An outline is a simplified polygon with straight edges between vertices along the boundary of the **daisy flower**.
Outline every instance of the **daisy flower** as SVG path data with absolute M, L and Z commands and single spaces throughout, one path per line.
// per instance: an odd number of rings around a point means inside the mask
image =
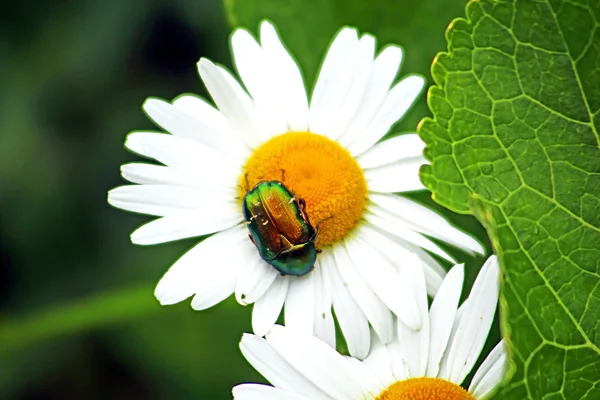
M 191 306 L 198 310 L 209 308 L 233 294 L 242 305 L 254 304 L 252 322 L 254 333 L 264 336 L 273 326 L 284 307 L 285 325 L 335 344 L 333 309 L 354 356 L 366 357 L 370 343 L 369 322 L 385 344 L 393 340 L 393 313 L 417 330 L 421 325 L 415 303 L 406 293 L 403 267 L 414 253 L 424 264 L 428 293 L 435 294 L 446 272 L 429 253 L 453 262 L 453 258 L 429 238 L 439 239 L 466 251 L 483 252 L 481 245 L 429 209 L 395 193 L 423 190 L 417 171 L 425 161 L 422 155 L 424 144 L 414 132 L 378 142 L 405 113 L 423 89 L 424 81 L 421 76 L 409 76 L 394 84 L 402 57 L 401 48 L 390 45 L 376 55 L 375 37 L 367 34 L 359 36 L 355 28 L 343 28 L 336 36 L 327 52 L 309 103 L 301 72 L 269 22 L 260 24 L 260 42 L 244 29 L 236 29 L 231 39 L 235 65 L 244 87 L 225 69 L 204 58 L 198 62 L 199 73 L 217 107 L 196 96 L 185 94 L 171 102 L 150 98 L 142 106 L 151 119 L 169 133 L 135 132 L 128 135 L 125 145 L 131 151 L 161 164 L 131 163 L 122 166 L 122 176 L 133 184 L 110 190 L 107 202 L 121 209 L 159 217 L 135 230 L 131 236 L 132 243 L 148 245 L 211 234 L 175 262 L 158 284 L 155 294 L 162 305 L 178 303 L 194 295 Z M 322 251 L 312 271 L 303 276 L 284 276 L 262 259 L 248 235 L 249 230 L 243 218 L 242 203 L 247 188 L 267 180 L 278 180 L 303 200 L 308 218 L 319 228 L 315 246 Z
M 367 399 L 386 400 L 477 400 L 488 398 L 503 379 L 507 365 L 507 351 L 503 341 L 497 344 L 476 372 L 467 390 L 460 386 L 475 364 L 487 339 L 497 305 L 499 285 L 499 267 L 496 257 L 491 256 L 481 270 L 466 301 L 457 309 L 462 289 L 464 273 L 463 265 L 457 265 L 446 276 L 429 310 L 423 274 L 415 270 L 414 291 L 419 300 L 419 309 L 424 322 L 420 331 L 414 331 L 398 320 L 397 337 L 389 345 L 384 345 L 374 336 L 370 355 L 363 361 L 341 355 L 319 339 L 300 335 L 277 324 L 264 339 L 245 333 L 240 345 L 243 354 L 254 367 L 274 385 L 244 384 L 234 387 L 233 393 L 235 400 L 363 400 Z

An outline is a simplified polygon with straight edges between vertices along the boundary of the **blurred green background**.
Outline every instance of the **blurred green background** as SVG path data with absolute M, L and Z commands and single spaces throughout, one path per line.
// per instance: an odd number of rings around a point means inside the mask
M 0 399 L 188 399 L 230 399 L 231 386 L 243 381 L 263 381 L 244 360 L 236 346 L 243 332 L 250 330 L 251 309 L 238 306 L 233 298 L 205 312 L 194 312 L 187 301 L 172 307 L 160 307 L 153 296 L 154 285 L 174 260 L 197 241 L 191 240 L 143 248 L 130 244 L 129 233 L 148 218 L 115 210 L 106 204 L 106 191 L 123 183 L 119 175 L 119 164 L 137 159 L 122 148 L 126 133 L 135 129 L 156 129 L 141 111 L 141 104 L 148 95 L 171 99 L 184 91 L 207 95 L 196 73 L 196 61 L 202 56 L 231 67 L 228 43 L 231 22 L 250 25 L 274 11 L 262 8 L 267 1 L 227 1 L 227 9 L 240 11 L 246 18 L 227 17 L 226 6 L 218 0 L 6 1 L 0 5 Z M 314 61 L 319 60 L 331 34 L 342 24 L 352 24 L 380 36 L 380 46 L 394 40 L 406 49 L 403 71 L 427 75 L 434 55 L 445 48 L 444 31 L 451 19 L 464 14 L 464 1 L 428 0 L 423 2 L 393 1 L 397 14 L 378 10 L 360 23 L 353 16 L 363 15 L 369 1 L 329 1 L 336 19 L 331 32 L 321 32 L 314 48 Z M 418 120 L 428 114 L 424 95 L 398 129 L 414 131 Z M 314 24 L 281 27 L 284 43 L 287 35 L 305 36 L 330 16 L 318 13 Z M 485 241 L 484 231 L 473 219 L 447 214 L 454 221 Z M 483 260 L 465 256 L 471 281 Z M 426 192 L 414 197 L 433 206 Z

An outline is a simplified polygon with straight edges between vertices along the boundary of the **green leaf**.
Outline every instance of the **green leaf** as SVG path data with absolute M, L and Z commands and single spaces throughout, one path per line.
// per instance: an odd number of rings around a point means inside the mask
M 422 178 L 437 202 L 455 211 L 477 215 L 487 229 L 504 270 L 502 317 L 512 360 L 512 379 L 496 396 L 500 399 L 595 399 L 600 398 L 600 120 L 600 1 L 498 1 L 484 0 L 467 5 L 467 19 L 456 19 L 447 30 L 448 52 L 439 54 L 431 68 L 437 86 L 430 88 L 428 102 L 435 119 L 424 119 L 418 131 L 427 144 L 426 154 L 432 163 L 422 169 Z

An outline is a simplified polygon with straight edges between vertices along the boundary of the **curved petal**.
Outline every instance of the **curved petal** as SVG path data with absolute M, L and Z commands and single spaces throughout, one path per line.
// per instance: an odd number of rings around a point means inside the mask
M 258 258 L 255 264 L 241 272 L 235 288 L 235 292 L 236 300 L 242 305 L 246 305 L 251 304 L 264 295 L 271 286 L 279 273 L 272 267 L 261 259 Z
M 468 390 L 479 400 L 487 399 L 495 390 L 503 380 L 507 370 L 508 356 L 506 345 L 503 339 L 494 348 L 486 358 L 475 374 Z
M 260 121 L 253 101 L 231 74 L 222 68 L 215 65 L 209 60 L 202 58 L 198 64 L 199 73 L 207 88 L 220 111 L 227 120 L 231 126 L 244 140 L 250 147 L 255 148 L 262 143 L 262 139 L 266 136 Z
M 343 280 L 343 284 L 350 292 L 370 323 L 382 342 L 387 344 L 394 339 L 394 326 L 392 313 L 389 309 L 373 291 L 358 272 L 346 248 L 343 244 L 339 243 L 333 246 L 335 260 L 335 264 Z
M 464 250 L 481 254 L 485 253 L 483 246 L 472 237 L 456 228 L 441 215 L 430 209 L 414 201 L 401 196 L 386 194 L 376 194 L 374 193 L 369 195 L 369 200 L 376 204 L 386 211 L 405 221 L 410 226 L 417 230 L 437 239 L 442 240 Z
M 351 143 L 347 147 L 352 155 L 357 156 L 370 148 L 376 143 L 390 130 L 391 126 L 399 120 L 412 105 L 421 91 L 425 82 L 423 77 L 419 76 L 410 76 L 405 78 L 392 88 L 387 94 L 383 102 L 371 121 L 364 129 L 362 133 Z
M 328 274 L 332 287 L 332 302 L 335 313 L 348 347 L 349 353 L 353 356 L 359 359 L 365 358 L 369 351 L 370 334 L 369 327 L 369 322 L 345 283 L 337 270 L 336 262 L 330 253 L 324 253 L 321 258 L 322 262 Z
M 434 377 L 438 375 L 440 365 L 443 355 L 446 350 L 450 336 L 462 290 L 464 275 L 464 265 L 460 264 L 453 267 L 446 276 L 437 294 L 432 303 L 429 314 L 430 327 L 431 333 L 429 358 L 427 368 L 427 376 Z
M 175 304 L 197 293 L 202 292 L 209 296 L 215 291 L 216 295 L 220 295 L 226 292 L 233 293 L 235 279 L 238 275 L 240 269 L 245 268 L 252 259 L 250 250 L 255 251 L 247 239 L 245 226 L 240 225 L 214 235 L 199 243 L 175 262 L 158 283 L 154 294 L 162 305 Z M 223 263 L 223 254 L 230 254 L 229 262 Z M 237 249 L 233 253 L 231 249 Z M 249 245 L 244 244 L 247 240 Z
M 385 48 L 376 58 L 371 67 L 371 71 L 365 92 L 360 102 L 361 106 L 352 118 L 345 131 L 338 139 L 341 144 L 347 148 L 363 131 L 365 127 L 369 124 L 384 100 L 393 81 L 399 69 L 402 58 L 402 48 L 391 45 Z
M 374 292 L 385 304 L 393 312 L 407 325 L 412 329 L 416 330 L 421 329 L 423 322 L 417 306 L 416 300 L 411 288 L 402 281 L 400 276 L 397 272 L 377 250 L 359 238 L 346 238 L 345 243 L 349 254 L 362 278 L 367 282 Z M 422 268 L 419 264 L 418 268 Z
M 278 87 L 281 94 L 278 98 L 284 110 L 289 131 L 293 131 L 300 132 L 308 130 L 308 102 L 306 90 L 300 70 L 298 66 L 281 42 L 273 25 L 266 21 L 262 21 L 260 28 L 260 35 L 262 47 L 268 62 L 273 65 L 273 70 L 280 72 L 276 75 L 277 81 L 276 87 Z
M 348 366 L 346 360 L 338 353 L 326 344 L 313 337 L 297 334 L 281 326 L 276 325 L 267 336 L 267 342 L 289 363 L 298 371 L 328 395 L 336 399 L 352 399 L 361 398 L 363 391 L 359 384 L 361 378 L 354 375 L 354 370 Z
M 363 169 L 373 168 L 392 163 L 405 159 L 409 159 L 415 157 L 422 156 L 425 144 L 415 132 L 410 134 L 404 134 L 388 139 L 376 144 L 364 153 L 358 156 L 357 160 Z
M 314 335 L 325 343 L 329 344 L 332 348 L 336 348 L 335 324 L 333 319 L 332 310 L 332 291 L 329 276 L 325 269 L 326 265 L 321 262 L 320 257 L 316 263 L 315 270 L 312 272 L 315 286 Z
M 310 103 L 309 118 L 309 128 L 311 132 L 325 134 L 329 126 L 329 122 L 335 114 L 335 111 L 340 108 L 347 90 L 347 83 L 351 76 L 352 68 L 353 67 L 359 42 L 356 30 L 351 28 L 343 28 L 334 39 L 326 55 L 317 79 Z
M 286 327 L 295 332 L 311 336 L 313 335 L 314 323 L 314 304 L 315 298 L 314 271 L 301 277 L 289 277 L 290 281 L 288 293 L 285 302 L 284 315 Z
M 305 396 L 311 399 L 332 399 L 321 390 L 288 362 L 277 352 L 273 348 L 266 340 L 251 334 L 244 334 L 240 343 L 240 348 L 243 355 L 254 368 L 272 384 L 278 388 Z
M 145 224 L 134 231 L 131 235 L 131 241 L 136 244 L 145 245 L 149 245 L 168 242 L 187 238 L 200 236 L 228 229 L 242 222 L 241 214 L 239 211 L 239 204 L 233 204 L 233 200 L 227 202 L 223 202 L 208 209 L 185 210 L 177 213 L 168 215 Z
M 364 169 L 364 174 L 369 191 L 376 192 L 390 193 L 418 191 L 426 189 L 419 177 L 419 169 L 427 162 L 423 156 L 417 156 L 400 160 L 393 163 L 374 168 Z
M 447 350 L 444 356 L 440 373 L 450 381 L 460 384 L 471 370 L 481 352 L 489 333 L 497 306 L 499 290 L 499 266 L 496 256 L 490 256 L 480 271 L 475 281 L 468 298 L 465 302 L 461 317 L 455 319 L 458 323 L 451 336 Z
M 264 295 L 256 300 L 254 305 L 252 317 L 252 327 L 255 334 L 259 336 L 264 336 L 274 325 L 281 312 L 283 306 L 287 295 L 289 284 L 289 277 L 285 277 L 278 275 Z
M 311 400 L 310 398 L 270 386 L 259 384 L 243 384 L 236 386 L 232 389 L 232 393 L 235 399 L 240 400 Z
M 179 186 L 153 185 L 127 185 L 116 188 L 108 192 L 108 201 L 112 206 L 137 213 L 159 216 L 163 216 L 179 213 L 183 211 L 189 211 L 202 209 L 209 210 L 213 207 L 217 207 L 231 203 L 232 197 L 209 190 Z M 232 214 L 240 217 L 241 213 L 238 211 Z
M 202 175 L 191 171 L 185 171 L 166 166 L 136 162 L 125 164 L 121 166 L 121 174 L 123 178 L 133 183 L 139 184 L 156 185 L 188 186 L 191 187 L 204 187 L 198 182 L 202 180 Z

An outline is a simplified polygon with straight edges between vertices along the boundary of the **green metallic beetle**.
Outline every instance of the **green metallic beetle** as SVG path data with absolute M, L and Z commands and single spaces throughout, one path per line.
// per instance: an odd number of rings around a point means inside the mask
M 318 251 L 315 245 L 317 237 L 317 231 L 311 224 L 305 211 L 305 203 L 303 199 L 295 195 L 279 181 L 261 181 L 245 194 L 243 201 L 243 215 L 250 232 L 249 237 L 256 246 L 261 257 L 283 275 L 303 276 L 313 269 Z

